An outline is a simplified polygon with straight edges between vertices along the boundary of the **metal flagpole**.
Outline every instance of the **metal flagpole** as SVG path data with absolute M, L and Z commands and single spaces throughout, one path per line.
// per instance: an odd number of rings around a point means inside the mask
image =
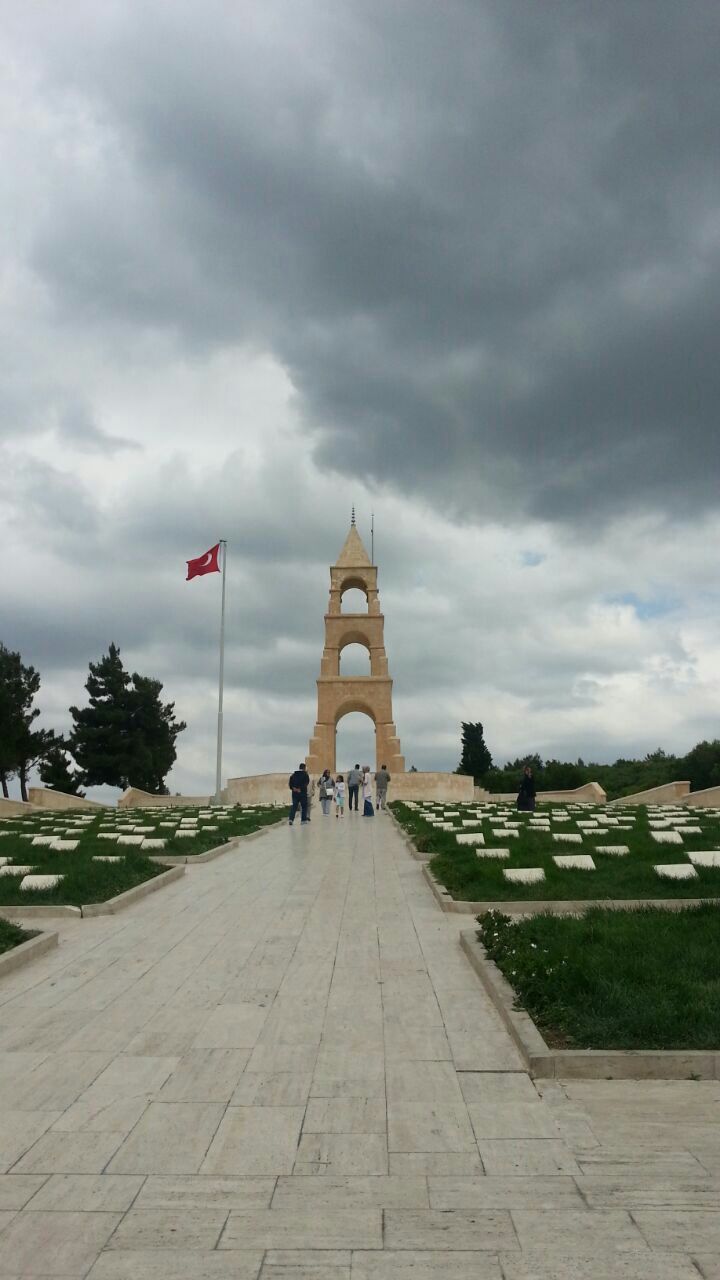
M 222 580 L 221 603 L 220 641 L 219 658 L 219 682 L 218 705 L 216 776 L 215 802 L 220 805 L 221 799 L 222 777 L 223 706 L 224 664 L 224 643 L 227 557 L 227 542 L 223 539 L 219 539 L 222 549 Z
M 371 562 L 374 566 L 375 563 L 374 552 L 374 512 L 371 515 Z

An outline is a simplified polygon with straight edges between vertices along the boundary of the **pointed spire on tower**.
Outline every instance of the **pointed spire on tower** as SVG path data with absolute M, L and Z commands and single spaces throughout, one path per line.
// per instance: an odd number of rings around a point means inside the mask
M 370 566 L 371 562 L 360 536 L 355 522 L 353 509 L 353 517 L 351 526 L 336 563 L 337 566 L 348 566 L 361 567 Z

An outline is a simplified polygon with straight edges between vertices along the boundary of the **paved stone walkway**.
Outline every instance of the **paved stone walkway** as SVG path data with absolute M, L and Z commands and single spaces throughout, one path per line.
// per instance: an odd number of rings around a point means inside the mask
M 343 1280 L 485 1280 L 720 1280 L 720 1086 L 707 1083 L 554 1083 L 536 1091 L 457 945 L 457 930 L 472 922 L 442 915 L 388 817 L 323 819 L 317 811 L 311 827 L 278 828 L 115 917 L 63 923 L 61 949 L 0 982 L 0 1276 L 86 1277 L 101 1280 L 255 1280 Z

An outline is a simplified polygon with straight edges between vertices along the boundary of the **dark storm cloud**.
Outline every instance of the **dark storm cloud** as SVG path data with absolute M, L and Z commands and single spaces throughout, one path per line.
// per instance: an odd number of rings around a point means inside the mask
M 465 518 L 490 512 L 566 520 L 654 504 L 672 510 L 715 504 L 720 270 L 718 137 L 720 133 L 720 11 L 714 0 L 528 4 L 519 0 L 320 7 L 279 3 L 237 7 L 215 1 L 199 24 L 194 6 L 129 6 L 101 24 L 90 10 L 48 54 L 47 85 L 86 97 L 111 134 L 92 182 L 67 184 L 34 241 L 34 261 L 62 308 L 97 322 L 167 327 L 190 350 L 237 340 L 271 348 L 290 370 L 306 421 L 323 432 L 315 457 L 322 468 L 358 467 Z

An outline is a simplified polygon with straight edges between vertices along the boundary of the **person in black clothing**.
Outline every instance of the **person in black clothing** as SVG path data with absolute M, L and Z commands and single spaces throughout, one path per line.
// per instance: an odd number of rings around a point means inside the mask
M 518 810 L 525 810 L 532 811 L 535 809 L 536 797 L 536 789 L 530 766 L 526 764 L 521 782 L 516 804 Z
M 310 778 L 304 763 L 301 762 L 297 770 L 289 777 L 289 785 L 292 797 L 292 805 L 289 815 L 289 826 L 293 823 L 299 807 L 301 811 L 301 824 L 309 823 L 308 810 L 308 789 L 310 782 Z

